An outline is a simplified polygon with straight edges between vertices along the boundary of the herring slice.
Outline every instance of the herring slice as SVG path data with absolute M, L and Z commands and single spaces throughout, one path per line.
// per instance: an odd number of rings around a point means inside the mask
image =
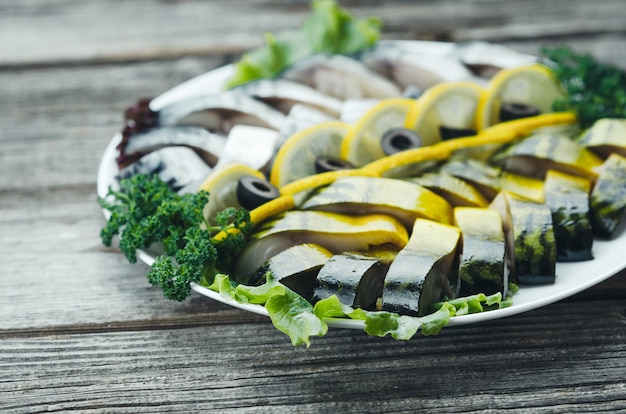
M 324 55 L 316 55 L 298 62 L 285 71 L 282 76 L 285 79 L 307 85 L 323 93 L 343 100 L 359 98 L 376 98 L 381 99 L 400 96 L 403 92 L 389 80 L 369 69 L 360 62 L 347 56 L 339 55 L 328 56 Z
M 593 151 L 605 158 L 612 153 L 617 153 L 626 158 L 626 119 L 619 119 L 605 118 L 597 121 L 586 131 L 578 138 L 577 142 L 584 147 Z
M 411 237 L 405 247 L 400 251 L 391 265 L 385 278 L 382 296 L 377 305 L 379 309 L 404 315 L 421 316 L 428 314 L 432 311 L 433 305 L 445 297 L 452 298 L 456 296 L 458 285 L 458 272 L 454 263 L 458 260 L 457 251 L 460 238 L 460 232 L 458 228 L 424 219 L 417 219 L 414 224 Z
M 292 210 L 261 224 L 258 231 L 250 236 L 251 241 L 243 250 L 237 260 L 232 273 L 239 282 L 246 282 L 260 266 L 272 257 L 288 248 L 297 244 L 308 243 L 317 244 L 336 254 L 346 251 L 367 251 L 371 246 L 390 245 L 400 248 L 405 245 L 408 239 L 407 231 L 398 220 L 390 216 L 379 214 L 371 214 L 356 216 L 324 212 Z
M 201 95 L 172 103 L 162 108 L 158 113 L 159 126 L 186 125 L 201 126 L 214 131 L 228 133 L 233 126 L 239 124 L 258 126 L 279 130 L 283 124 L 285 116 L 279 111 L 262 102 L 255 99 L 240 91 L 232 90 L 215 94 Z
M 135 162 L 120 170 L 116 177 L 118 180 L 140 174 L 152 175 L 155 174 L 173 190 L 180 193 L 196 192 L 201 182 L 209 176 L 212 170 L 200 157 L 197 153 L 188 147 L 180 146 L 163 147 L 146 155 Z
M 139 158 L 144 155 L 163 148 L 173 146 L 183 146 L 191 148 L 198 153 L 209 166 L 214 167 L 226 144 L 226 136 L 219 134 L 213 133 L 204 128 L 191 126 L 184 127 L 180 126 L 170 126 L 151 129 L 146 132 L 136 134 L 131 136 L 121 152 L 120 158 L 130 161 Z
M 514 283 L 535 285 L 555 283 L 556 244 L 550 209 L 545 204 L 536 202 L 507 192 L 502 190 L 489 206 L 500 213 L 505 234 L 507 265 L 509 272 L 509 280 Z
M 491 162 L 510 172 L 538 179 L 544 179 L 548 170 L 553 169 L 566 173 L 584 177 L 592 180 L 596 178 L 596 173 L 592 170 L 602 164 L 602 159 L 567 136 L 556 132 L 539 131 L 509 146 L 492 156 Z
M 593 241 L 589 202 L 589 196 L 591 185 L 590 181 L 584 178 L 570 175 L 553 170 L 549 170 L 546 175 L 545 185 L 546 189 L 546 203 L 551 210 L 554 228 L 557 252 L 557 261 L 580 261 L 593 259 L 592 251 Z
M 322 111 L 328 115 L 335 118 L 339 117 L 343 105 L 342 101 L 336 98 L 322 93 L 317 90 L 303 84 L 282 79 L 261 79 L 243 85 L 237 88 L 286 114 L 290 112 L 294 105 L 304 105 L 311 108 Z
M 591 193 L 590 205 L 591 209 L 592 228 L 595 234 L 606 239 L 611 239 L 615 237 L 623 220 L 626 209 L 626 158 L 616 154 L 611 154 L 604 163 L 600 169 L 599 176 Z
M 320 270 L 333 256 L 331 252 L 319 245 L 310 243 L 306 243 L 296 245 L 285 250 L 272 257 L 257 270 L 256 276 L 252 278 L 251 282 L 263 281 L 267 272 L 268 272 L 278 281 L 305 298 L 309 299 L 313 292 L 313 285 Z
M 434 192 L 444 198 L 453 206 L 485 207 L 489 204 L 484 196 L 475 188 L 466 182 L 452 175 L 440 172 L 426 173 L 414 178 L 409 178 L 408 181 L 418 184 Z
M 368 310 L 375 310 L 376 301 L 382 293 L 385 275 L 396 253 L 391 251 L 387 253 L 383 252 L 378 254 L 371 252 L 362 253 L 358 252 L 346 252 L 333 256 L 320 270 L 315 281 L 312 299 L 313 303 L 336 294 L 342 303 L 355 308 L 360 308 Z
M 464 296 L 478 293 L 493 294 L 499 292 L 506 296 L 508 285 L 508 275 L 505 264 L 505 237 L 500 214 L 494 209 L 470 207 L 457 207 L 454 211 L 455 225 L 461 229 L 462 245 L 459 268 L 460 288 L 460 295 Z
M 352 176 L 339 178 L 328 186 L 320 189 L 302 204 L 301 208 L 305 210 L 330 211 L 337 213 L 368 214 L 374 213 L 387 214 L 395 217 L 402 222 L 407 228 L 411 228 L 416 218 L 426 218 L 445 223 L 452 223 L 452 208 L 446 200 L 433 192 L 417 184 L 402 180 L 388 178 Z

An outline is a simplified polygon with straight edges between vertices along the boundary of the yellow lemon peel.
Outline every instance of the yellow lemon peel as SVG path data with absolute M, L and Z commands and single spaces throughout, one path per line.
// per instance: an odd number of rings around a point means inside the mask
M 476 129 L 477 111 L 483 96 L 486 92 L 484 88 L 475 83 L 468 81 L 464 82 L 455 82 L 438 84 L 427 90 L 416 102 L 407 116 L 405 127 L 414 131 L 420 136 L 423 145 L 431 145 L 441 141 L 440 126 L 462 129 Z
M 479 131 L 499 123 L 501 104 L 506 103 L 528 104 L 534 106 L 543 114 L 551 113 L 553 100 L 566 97 L 560 83 L 546 66 L 539 64 L 532 64 L 506 69 L 498 72 L 490 81 L 485 94 L 481 98 L 477 112 L 476 124 Z
M 344 139 L 341 146 L 341 158 L 345 159 L 357 167 L 360 167 L 385 156 L 381 146 L 381 141 L 384 134 L 391 129 L 404 127 L 407 116 L 413 106 L 416 105 L 416 100 L 407 98 L 389 98 L 381 101 L 366 111 L 356 123 L 352 127 L 347 134 Z
M 277 187 L 281 187 L 293 181 L 315 174 L 315 162 L 318 157 L 322 156 L 339 157 L 342 143 L 351 126 L 341 121 L 328 121 L 306 128 L 291 135 L 281 147 L 277 153 L 273 163 L 270 175 L 270 182 Z

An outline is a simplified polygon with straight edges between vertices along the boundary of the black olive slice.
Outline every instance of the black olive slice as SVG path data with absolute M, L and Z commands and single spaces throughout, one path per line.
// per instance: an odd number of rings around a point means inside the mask
M 476 135 L 476 130 L 469 128 L 459 128 L 447 127 L 443 125 L 439 127 L 440 135 L 442 140 L 446 140 Z
M 420 138 L 414 131 L 404 128 L 395 128 L 387 131 L 383 136 L 381 142 L 381 148 L 386 155 L 391 155 L 406 150 L 420 147 L 422 143 Z
M 321 156 L 316 159 L 315 164 L 315 169 L 317 173 L 321 173 L 325 172 L 341 170 L 347 169 L 351 169 L 356 168 L 351 163 L 347 161 L 340 158 L 327 156 Z
M 237 197 L 239 202 L 242 207 L 248 210 L 251 210 L 261 205 L 278 197 L 280 194 L 278 189 L 267 181 L 258 177 L 250 176 L 244 176 L 239 179 L 237 187 Z
M 518 103 L 503 103 L 500 110 L 500 121 L 503 122 L 534 116 L 540 115 L 541 111 L 536 107 L 528 104 Z

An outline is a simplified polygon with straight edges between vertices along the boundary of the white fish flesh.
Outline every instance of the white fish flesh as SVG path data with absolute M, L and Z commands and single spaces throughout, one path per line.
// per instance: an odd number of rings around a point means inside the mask
M 220 166 L 235 162 L 244 164 L 258 170 L 264 170 L 272 157 L 275 151 L 279 135 L 277 131 L 270 129 L 245 125 L 236 125 L 231 129 L 222 154 L 216 166 Z
M 280 148 L 289 137 L 297 132 L 310 126 L 335 119 L 326 113 L 304 105 L 296 104 L 291 109 L 287 115 L 284 123 L 279 132 L 279 138 L 277 144 L 277 149 Z
M 362 116 L 366 111 L 381 101 L 377 99 L 349 99 L 344 102 L 340 116 L 340 120 L 347 123 L 352 124 L 356 123 Z
M 136 155 L 144 155 L 168 146 L 185 146 L 191 148 L 198 153 L 205 162 L 211 166 L 215 165 L 223 150 L 226 144 L 226 136 L 210 132 L 207 129 L 199 127 L 175 127 L 164 127 L 152 129 L 147 132 L 134 135 L 131 136 L 124 148 L 124 154 L 132 159 Z
M 324 112 L 333 117 L 338 117 L 341 110 L 342 104 L 341 100 L 323 93 L 306 85 L 282 79 L 264 79 L 248 83 L 238 88 L 240 90 L 262 101 L 284 113 L 289 113 L 293 106 L 298 104 L 310 107 Z
M 283 73 L 282 78 L 307 85 L 323 93 L 340 99 L 373 98 L 381 99 L 400 96 L 402 92 L 394 83 L 364 66 L 361 62 L 346 56 L 340 55 L 327 56 L 323 55 L 317 55 L 294 64 L 294 65 Z
M 284 114 L 268 105 L 249 96 L 241 91 L 232 90 L 219 93 L 199 96 L 177 102 L 164 107 L 159 112 L 159 126 L 188 125 L 201 126 L 213 131 L 218 131 L 226 133 L 235 125 L 240 124 L 259 126 L 279 130 L 284 120 Z

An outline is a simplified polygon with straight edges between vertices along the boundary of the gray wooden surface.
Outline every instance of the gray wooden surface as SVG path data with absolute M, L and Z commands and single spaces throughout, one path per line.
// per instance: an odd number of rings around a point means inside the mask
M 104 221 L 95 199 L 97 164 L 109 140 L 121 125 L 122 111 L 138 98 L 158 94 L 194 76 L 236 59 L 240 53 L 261 43 L 263 31 L 297 27 L 309 10 L 308 1 L 184 1 L 0 0 L 0 331 L 0 412 L 197 412 L 455 412 L 466 411 L 559 412 L 626 411 L 626 271 L 566 301 L 510 318 L 444 330 L 439 336 L 402 342 L 369 337 L 359 331 L 333 330 L 324 338 L 314 339 L 311 348 L 296 348 L 265 319 L 214 302 L 195 294 L 183 304 L 169 302 L 145 280 L 145 265 L 128 265 L 116 249 L 103 247 L 97 235 Z M 462 41 L 478 39 L 500 42 L 522 52 L 536 53 L 543 44 L 566 44 L 626 69 L 626 8 L 623 0 L 352 1 L 341 2 L 358 16 L 377 14 L 386 21 L 384 37 Z

